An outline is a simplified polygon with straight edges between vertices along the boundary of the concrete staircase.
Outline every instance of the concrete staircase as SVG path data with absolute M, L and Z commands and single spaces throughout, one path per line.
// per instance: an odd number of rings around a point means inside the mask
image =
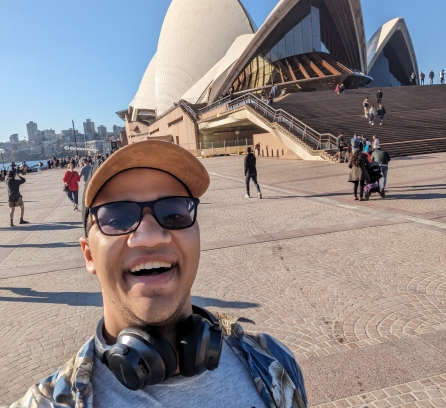
M 273 109 L 283 109 L 320 133 L 330 133 L 337 136 L 340 131 L 344 131 L 346 141 L 350 139 L 354 133 L 371 138 L 374 134 L 378 137 L 384 149 L 394 157 L 425 154 L 446 151 L 446 86 L 442 85 L 422 86 L 398 87 L 382 88 L 383 94 L 383 105 L 387 112 L 384 125 L 380 127 L 378 119 L 372 127 L 364 116 L 362 101 L 368 96 L 371 103 L 377 107 L 376 98 L 377 88 L 371 88 L 356 90 L 349 90 L 343 95 L 338 95 L 331 91 L 290 94 L 280 99 L 273 105 Z M 306 143 L 311 151 L 316 147 L 307 141 L 302 141 L 300 135 L 290 134 L 296 138 L 296 143 Z M 325 157 L 332 157 L 335 151 L 327 151 Z

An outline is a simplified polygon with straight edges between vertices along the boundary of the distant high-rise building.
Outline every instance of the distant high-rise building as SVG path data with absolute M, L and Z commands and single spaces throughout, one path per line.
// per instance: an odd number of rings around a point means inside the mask
M 50 129 L 49 130 L 45 130 L 41 131 L 46 140 L 51 140 L 55 139 L 56 135 L 56 132 L 54 130 Z
M 31 142 L 35 141 L 37 136 L 38 129 L 38 125 L 32 121 L 31 121 L 26 125 L 27 129 L 28 140 Z
M 89 119 L 88 119 L 83 123 L 85 138 L 86 136 L 86 140 L 93 140 L 97 132 L 96 131 L 94 123 Z
M 107 136 L 107 128 L 105 126 L 101 125 L 99 127 L 98 125 L 97 132 L 100 139 L 101 137 L 101 139 Z
M 9 138 L 11 143 L 13 143 L 18 144 L 19 142 L 19 138 L 18 134 L 14 134 L 9 137 L 11 138 Z
M 124 131 L 125 129 L 125 127 L 122 127 L 115 125 L 113 127 L 113 133 L 117 135 L 119 135 L 121 131 Z

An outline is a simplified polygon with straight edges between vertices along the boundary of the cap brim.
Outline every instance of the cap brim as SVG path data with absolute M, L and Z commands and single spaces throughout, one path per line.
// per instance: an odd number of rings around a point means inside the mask
M 193 197 L 199 198 L 205 193 L 209 186 L 210 180 L 208 172 L 198 159 L 185 149 L 172 143 L 163 141 L 154 140 L 152 141 L 145 141 L 133 144 L 120 149 L 109 157 L 92 175 L 85 190 L 85 206 L 90 207 L 103 186 L 112 178 L 116 175 L 124 171 L 136 168 L 147 168 L 160 170 L 171 174 L 183 183 L 189 190 Z

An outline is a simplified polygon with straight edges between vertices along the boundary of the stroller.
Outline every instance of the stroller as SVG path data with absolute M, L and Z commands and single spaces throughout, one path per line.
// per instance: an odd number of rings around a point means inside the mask
M 385 199 L 385 194 L 384 190 L 380 190 L 379 181 L 382 177 L 381 171 L 381 167 L 378 162 L 373 162 L 369 164 L 368 171 L 370 178 L 371 182 L 364 187 L 364 196 L 367 201 L 373 193 L 379 193 L 382 198 Z

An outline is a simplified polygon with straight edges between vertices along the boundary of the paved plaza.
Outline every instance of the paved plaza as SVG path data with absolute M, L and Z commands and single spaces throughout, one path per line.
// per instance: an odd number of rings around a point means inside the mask
M 367 202 L 354 202 L 346 164 L 258 159 L 259 182 L 265 199 L 244 199 L 243 156 L 213 158 L 202 160 L 211 175 L 211 188 L 202 199 L 199 214 L 203 250 L 199 273 L 193 290 L 194 302 L 215 311 L 222 311 L 243 320 L 245 329 L 269 332 L 290 347 L 303 369 L 311 407 L 325 408 L 446 407 L 446 253 L 445 249 L 446 227 L 446 153 L 392 160 L 389 171 L 388 200 L 375 195 Z M 78 240 L 82 234 L 81 213 L 75 212 L 62 191 L 62 169 L 27 175 L 27 183 L 21 188 L 30 225 L 10 228 L 5 184 L 0 184 L 0 346 L 3 351 L 0 358 L 0 406 L 9 404 L 71 357 L 92 334 L 102 312 L 100 287 L 96 279 L 85 271 Z

